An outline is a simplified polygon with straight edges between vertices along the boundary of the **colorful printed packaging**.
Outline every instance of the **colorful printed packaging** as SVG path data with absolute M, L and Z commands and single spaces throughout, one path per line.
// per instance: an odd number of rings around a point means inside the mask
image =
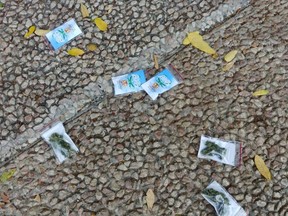
M 241 143 L 232 141 L 226 141 L 216 138 L 214 138 L 202 135 L 201 137 L 200 146 L 198 153 L 198 157 L 200 158 L 204 158 L 213 160 L 222 163 L 230 165 L 235 166 L 241 165 L 242 159 L 242 147 Z
M 167 91 L 172 88 L 178 84 L 182 82 L 182 78 L 180 76 L 172 66 L 169 66 L 157 74 L 149 80 L 142 85 L 142 87 L 152 99 L 153 100 L 155 100 L 159 95 L 160 94 Z
M 214 208 L 215 209 L 218 216 L 245 216 L 247 215 L 245 211 L 237 202 L 220 184 L 215 181 L 213 181 L 213 182 L 209 184 L 207 188 L 202 191 L 202 195 Z
M 144 70 L 141 70 L 127 74 L 115 77 L 112 77 L 112 81 L 114 85 L 114 89 L 115 95 L 123 94 L 127 93 L 136 92 L 143 90 L 141 86 L 146 80 L 145 73 L 144 75 Z
M 48 41 L 54 50 L 56 50 L 63 46 L 64 45 L 77 36 L 81 34 L 82 34 L 82 32 L 73 18 L 62 25 L 47 33 L 45 36 Z
M 65 129 L 62 123 L 63 122 L 57 122 L 51 127 L 42 133 L 41 136 L 52 148 L 54 152 L 55 155 L 59 161 L 61 163 L 69 157 L 74 153 L 79 152 L 79 150 L 67 133 L 66 134 Z

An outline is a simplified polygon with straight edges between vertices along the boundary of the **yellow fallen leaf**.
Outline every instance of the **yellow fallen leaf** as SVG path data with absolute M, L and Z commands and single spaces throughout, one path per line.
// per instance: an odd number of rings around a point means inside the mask
M 266 95 L 270 92 L 267 90 L 259 90 L 255 92 L 254 91 L 253 96 L 261 96 Z
M 222 71 L 223 70 L 225 72 L 229 70 L 233 67 L 235 62 L 233 61 L 228 63 L 223 67 Z
M 190 44 L 190 41 L 188 37 L 187 37 L 183 40 L 182 44 L 183 42 L 183 45 L 187 45 Z
M 90 43 L 87 45 L 87 49 L 90 51 L 95 51 L 97 48 L 96 44 Z
M 84 4 L 81 3 L 80 9 L 82 14 L 82 16 L 83 18 L 88 17 L 89 17 L 89 12 L 87 8 Z
M 36 29 L 34 33 L 39 36 L 44 36 L 49 32 L 50 32 L 49 28 L 48 30 L 40 29 Z
M 74 56 L 79 56 L 84 54 L 85 52 L 81 49 L 77 48 L 73 48 L 67 51 L 69 55 Z
M 213 48 L 210 47 L 208 43 L 204 41 L 202 36 L 200 35 L 198 31 L 189 33 L 187 37 L 191 44 L 196 48 L 204 52 L 215 56 L 216 52 Z M 187 40 L 184 39 L 183 43 L 187 43 Z
M 254 162 L 255 160 L 255 164 L 261 175 L 262 174 L 267 180 L 271 180 L 272 179 L 271 174 L 268 168 L 263 160 L 260 156 L 256 155 L 255 154 Z
M 236 56 L 238 52 L 237 50 L 233 50 L 231 51 L 225 55 L 224 60 L 227 62 L 231 62 Z
M 26 34 L 25 32 L 24 38 L 26 38 L 26 39 L 30 37 L 35 31 L 36 30 L 36 26 L 33 25 L 28 28 L 28 32 Z
M 218 58 L 218 54 L 217 53 L 213 53 L 215 54 L 212 54 L 212 58 L 214 59 Z
M 35 196 L 34 200 L 39 203 L 41 202 L 41 198 L 39 194 Z
M 157 55 L 154 54 L 153 58 L 154 56 L 154 66 L 156 69 L 160 69 L 159 68 L 158 58 Z
M 16 171 L 16 169 L 12 169 L 3 173 L 2 174 L 0 177 L 0 181 L 3 183 L 10 179 L 14 174 Z
M 103 31 L 107 31 L 108 27 L 107 23 L 100 18 L 96 18 L 95 17 L 94 22 L 99 29 L 99 30 Z
M 155 197 L 154 193 L 152 189 L 148 189 L 147 193 L 146 194 L 146 200 L 148 208 L 148 209 L 152 209 L 155 201 Z

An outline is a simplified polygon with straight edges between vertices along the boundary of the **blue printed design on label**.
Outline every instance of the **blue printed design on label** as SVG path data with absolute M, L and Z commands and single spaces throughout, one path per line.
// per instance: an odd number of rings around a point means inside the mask
M 174 76 L 168 69 L 165 69 L 159 73 L 154 77 L 153 77 L 145 83 L 142 85 L 143 89 L 147 92 L 150 97 L 154 100 L 158 97 L 158 95 L 166 91 L 167 91 L 177 85 L 179 82 Z
M 124 75 L 115 77 L 112 77 L 112 80 L 114 84 L 115 95 L 120 94 L 128 93 L 133 92 L 137 92 L 142 90 L 141 84 L 142 85 L 146 80 L 146 76 L 145 78 L 144 70 L 140 70 L 129 74 Z
M 170 86 L 169 85 L 173 82 L 170 81 L 166 75 L 160 75 L 155 78 L 155 82 L 153 83 L 151 87 L 152 87 L 153 90 L 157 92 L 158 91 L 162 88 L 166 88 Z
M 129 74 L 131 75 L 127 75 L 127 77 L 124 77 L 126 78 L 119 81 L 120 87 L 121 89 L 125 89 L 128 88 L 133 89 L 141 86 L 140 76 L 137 74 Z
M 54 50 L 61 48 L 60 47 L 64 45 L 74 38 L 82 33 L 82 32 L 76 23 L 74 19 L 68 21 L 62 25 L 51 31 L 46 34 L 46 38 L 47 38 Z

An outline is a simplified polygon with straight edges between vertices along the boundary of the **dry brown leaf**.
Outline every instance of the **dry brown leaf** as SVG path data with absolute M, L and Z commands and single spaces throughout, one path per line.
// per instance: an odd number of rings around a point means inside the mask
M 36 29 L 34 33 L 38 36 L 44 36 L 49 32 L 50 32 L 49 28 L 48 30 L 40 29 Z
M 10 203 L 10 200 L 8 195 L 4 193 L 1 193 L 1 198 L 4 203 Z
M 99 29 L 99 30 L 103 31 L 107 31 L 108 27 L 107 23 L 100 18 L 96 18 L 95 17 L 94 22 Z
M 231 51 L 225 55 L 224 60 L 227 62 L 231 62 L 236 56 L 238 52 L 237 50 L 233 50 Z
M 97 49 L 97 45 L 93 43 L 89 43 L 87 46 L 87 49 L 90 51 L 95 51 Z
M 112 12 L 113 8 L 113 6 L 112 5 L 108 5 L 106 8 L 107 12 L 107 14 L 110 14 Z
M 84 18 L 89 17 L 89 12 L 87 8 L 84 4 L 81 3 L 80 9 L 81 11 L 83 19 Z
M 28 32 L 26 34 L 25 32 L 24 38 L 26 38 L 26 39 L 30 37 L 35 31 L 36 30 L 36 26 L 33 25 L 28 28 Z
M 67 53 L 72 56 L 79 56 L 84 54 L 85 52 L 81 49 L 77 48 L 73 48 L 69 50 L 68 49 Z
M 147 193 L 146 194 L 146 200 L 148 209 L 150 210 L 152 209 L 155 202 L 155 197 L 154 193 L 152 189 L 148 189 Z
M 263 175 L 267 180 L 271 180 L 272 179 L 271 174 L 263 159 L 260 156 L 256 155 L 255 154 L 254 162 L 255 160 L 255 164 L 261 175 Z
M 223 70 L 225 72 L 229 70 L 233 67 L 235 62 L 233 61 L 228 63 L 223 67 L 222 71 Z
M 156 69 L 160 69 L 159 68 L 158 58 L 157 55 L 154 54 L 154 66 Z
M 261 96 L 266 95 L 270 92 L 267 90 L 259 90 L 255 92 L 254 91 L 253 96 Z
M 41 202 L 41 198 L 39 194 L 35 196 L 34 200 L 39 203 Z

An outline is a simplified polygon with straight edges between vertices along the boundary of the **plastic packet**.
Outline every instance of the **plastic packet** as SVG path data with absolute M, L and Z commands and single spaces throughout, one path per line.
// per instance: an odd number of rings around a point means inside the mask
M 127 74 L 115 77 L 112 77 L 112 81 L 114 85 L 114 91 L 115 95 L 124 94 L 133 92 L 137 92 L 142 90 L 144 89 L 140 86 L 146 81 L 144 70 L 140 70 Z
M 49 32 L 45 35 L 46 39 L 49 43 L 51 47 L 55 50 L 59 49 L 61 47 L 70 41 L 74 38 L 83 33 L 73 18 L 60 26 Z
M 63 122 L 57 122 L 48 129 L 41 134 L 41 137 L 51 146 L 53 150 L 55 155 L 59 161 L 61 163 L 69 157 L 74 153 L 79 152 L 79 150 L 67 133 L 66 134 L 65 129 L 62 123 Z
M 241 165 L 242 161 L 242 144 L 238 142 L 232 141 L 226 141 L 216 138 L 209 137 L 202 134 L 201 138 L 200 145 L 198 153 L 198 157 L 200 158 L 204 158 L 213 160 L 222 163 L 230 165 L 235 166 Z
M 152 99 L 153 100 L 155 100 L 159 95 L 160 94 L 165 92 L 182 82 L 182 79 L 180 75 L 172 65 L 169 65 L 168 67 L 158 73 L 153 77 L 142 85 L 142 87 Z
M 220 184 L 215 181 L 214 181 L 208 185 L 202 192 L 201 194 L 214 208 L 215 209 L 218 216 L 245 216 L 247 215 L 245 211 L 237 202 Z

